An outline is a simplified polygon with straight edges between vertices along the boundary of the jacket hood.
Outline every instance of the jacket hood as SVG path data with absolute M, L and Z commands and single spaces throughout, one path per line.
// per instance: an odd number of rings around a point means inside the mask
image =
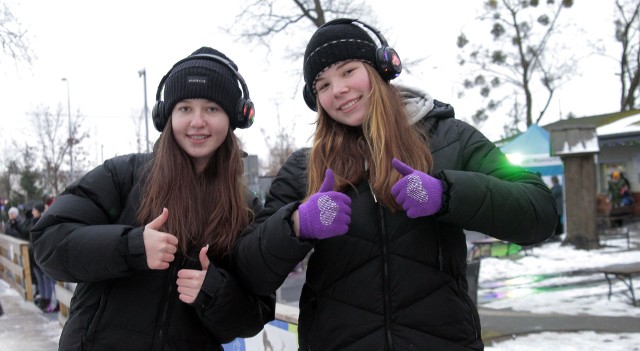
M 454 115 L 453 107 L 451 105 L 435 100 L 426 92 L 418 88 L 400 84 L 393 84 L 398 90 L 403 100 L 411 126 L 427 116 L 430 118 L 433 117 L 437 118 L 446 117 L 453 117 Z
M 403 100 L 410 124 L 414 124 L 423 118 L 433 109 L 434 105 L 433 99 L 429 94 L 422 90 L 414 87 L 410 87 L 402 84 L 393 84 L 398 90 Z

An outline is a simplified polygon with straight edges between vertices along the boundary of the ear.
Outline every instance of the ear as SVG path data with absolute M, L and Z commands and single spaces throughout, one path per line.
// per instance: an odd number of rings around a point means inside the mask
M 317 112 L 317 104 L 316 97 L 311 90 L 313 89 L 307 84 L 305 84 L 303 88 L 303 97 L 305 102 L 310 109 Z

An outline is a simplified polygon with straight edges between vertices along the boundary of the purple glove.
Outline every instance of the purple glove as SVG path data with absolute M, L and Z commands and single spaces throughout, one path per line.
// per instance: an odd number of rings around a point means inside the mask
M 422 172 L 413 169 L 395 158 L 391 161 L 393 166 L 403 177 L 392 187 L 392 194 L 398 203 L 407 213 L 407 217 L 414 218 L 432 215 L 438 212 L 442 205 L 442 200 L 443 186 L 440 180 Z
M 334 175 L 331 169 L 327 169 L 324 181 L 318 192 L 313 195 L 304 203 L 299 206 L 300 238 L 305 239 L 325 239 L 344 234 L 348 231 L 348 224 L 350 223 L 351 207 L 350 209 L 351 199 L 346 195 L 339 192 L 333 191 L 334 183 Z

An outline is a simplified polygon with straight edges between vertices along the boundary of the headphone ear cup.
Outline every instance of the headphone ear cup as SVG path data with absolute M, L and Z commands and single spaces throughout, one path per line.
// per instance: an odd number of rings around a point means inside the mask
M 159 132 L 163 132 L 164 129 L 167 123 L 167 118 L 164 111 L 164 105 L 163 101 L 156 101 L 156 102 L 152 110 L 152 120 L 155 127 Z
M 255 108 L 253 102 L 248 98 L 246 99 L 241 99 L 238 101 L 238 105 L 236 113 L 236 127 L 242 129 L 249 128 L 253 124 L 254 120 L 255 112 Z
M 402 69 L 402 64 L 398 54 L 394 49 L 388 46 L 384 46 L 376 50 L 376 66 L 380 75 L 381 75 L 383 79 L 388 81 L 394 79 L 401 73 Z
M 311 88 L 306 84 L 305 83 L 303 90 L 303 97 L 305 102 L 310 109 L 317 112 L 317 105 L 316 98 L 312 92 L 311 93 Z

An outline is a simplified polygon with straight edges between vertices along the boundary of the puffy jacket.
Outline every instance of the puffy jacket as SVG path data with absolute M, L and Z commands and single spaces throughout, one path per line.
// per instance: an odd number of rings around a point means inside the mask
M 19 216 L 14 219 L 11 219 L 6 222 L 4 230 L 6 234 L 20 239 L 29 241 L 29 233 L 26 227 L 28 220 Z
M 358 184 L 346 193 L 351 199 L 351 222 L 346 235 L 324 240 L 306 241 L 296 238 L 290 224 L 291 215 L 306 194 L 308 150 L 300 150 L 290 156 L 273 181 L 263 209 L 254 223 L 254 227 L 239 239 L 232 262 L 238 276 L 256 294 L 267 294 L 278 288 L 292 268 L 313 249 L 309 258 L 306 279 L 300 299 L 299 342 L 300 350 L 483 350 L 478 312 L 467 291 L 466 273 L 466 243 L 463 229 L 485 233 L 497 238 L 521 244 L 533 244 L 543 241 L 553 233 L 557 218 L 554 197 L 539 177 L 509 163 L 502 152 L 473 127 L 454 118 L 452 106 L 436 101 L 430 101 L 427 113 L 411 122 L 430 131 L 430 147 L 434 160 L 433 174 L 445 183 L 444 207 L 437 215 L 413 219 L 407 217 L 404 211 L 393 212 L 376 202 L 367 183 Z
M 226 269 L 228 263 L 224 261 L 213 263 L 209 266 L 201 291 L 193 304 L 186 304 L 178 299 L 176 280 L 179 269 L 201 269 L 196 247 L 186 257 L 179 252 L 168 270 L 151 270 L 147 267 L 142 233 L 145 227 L 136 221 L 136 210 L 141 200 L 141 186 L 144 182 L 143 169 L 150 160 L 150 155 L 135 154 L 117 157 L 107 161 L 67 188 L 44 214 L 32 230 L 33 246 L 37 262 L 44 272 L 57 280 L 78 283 L 71 301 L 70 314 L 60 338 L 60 350 L 222 350 L 221 344 L 239 337 L 248 337 L 257 334 L 266 322 L 274 319 L 275 295 L 256 296 L 244 290 Z M 252 204 L 255 210 L 261 209 L 261 203 L 255 197 Z

